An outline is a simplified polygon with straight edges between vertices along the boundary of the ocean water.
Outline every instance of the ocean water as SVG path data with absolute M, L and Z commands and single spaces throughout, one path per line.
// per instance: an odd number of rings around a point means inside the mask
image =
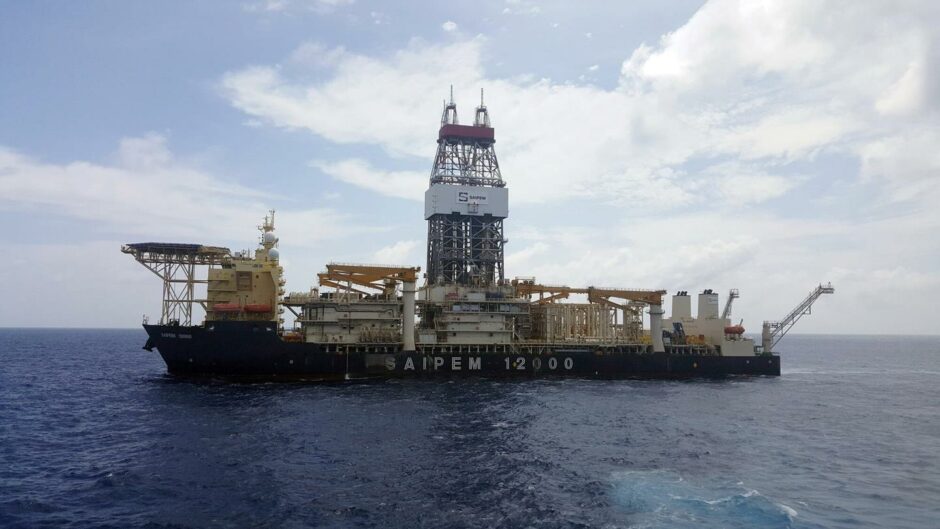
M 0 330 L 0 527 L 151 527 L 374 527 L 523 528 L 585 527 L 940 528 L 940 337 L 788 336 L 782 343 L 783 377 L 694 381 L 489 380 L 403 381 L 345 384 L 232 384 L 219 381 L 180 381 L 166 375 L 159 355 L 140 350 L 145 338 L 142 330 L 6 330 Z

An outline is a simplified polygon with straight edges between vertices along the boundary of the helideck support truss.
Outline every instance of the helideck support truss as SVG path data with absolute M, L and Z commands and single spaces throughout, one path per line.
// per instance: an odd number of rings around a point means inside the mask
M 208 282 L 197 278 L 196 267 L 222 264 L 224 260 L 230 258 L 230 250 L 226 248 L 192 244 L 168 243 L 137 243 L 123 245 L 121 251 L 132 256 L 140 263 L 163 280 L 163 298 L 160 324 L 192 325 L 193 304 L 198 303 L 205 308 L 205 300 L 195 298 L 195 285 Z

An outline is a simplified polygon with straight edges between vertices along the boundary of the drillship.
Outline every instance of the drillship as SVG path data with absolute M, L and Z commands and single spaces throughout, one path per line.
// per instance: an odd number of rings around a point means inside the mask
M 148 337 L 145 349 L 159 351 L 171 374 L 266 379 L 332 380 L 401 377 L 506 376 L 566 376 L 612 378 L 678 378 L 736 375 L 780 375 L 780 358 L 772 348 L 821 295 L 834 292 L 830 284 L 820 285 L 781 321 L 764 322 L 760 345 L 745 335 L 743 325 L 731 322 L 731 308 L 738 290 L 731 290 L 721 311 L 718 294 L 708 288 L 697 295 L 697 314 L 692 316 L 692 296 L 682 290 L 672 296 L 670 318 L 664 318 L 663 290 L 541 284 L 532 277 L 505 278 L 503 221 L 508 217 L 508 191 L 494 151 L 495 133 L 482 98 L 471 125 L 461 125 L 452 99 L 444 104 L 437 150 L 424 203 L 424 216 L 428 225 L 426 270 L 422 276 L 420 267 L 331 263 L 318 275 L 319 287 L 286 294 L 272 210 L 261 224 L 259 247 L 252 253 L 199 244 L 141 243 L 123 245 L 121 249 L 163 279 L 162 315 L 159 324 L 143 323 Z M 204 323 L 192 324 L 193 307 L 199 305 L 206 311 Z M 291 326 L 285 325 L 285 310 L 293 315 Z

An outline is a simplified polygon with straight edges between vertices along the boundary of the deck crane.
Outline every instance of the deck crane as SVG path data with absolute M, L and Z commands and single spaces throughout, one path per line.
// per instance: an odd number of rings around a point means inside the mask
M 731 288 L 726 303 L 721 314 L 721 319 L 729 319 L 731 314 L 731 309 L 733 300 L 739 298 L 739 290 L 735 288 Z
M 784 318 L 778 321 L 767 321 L 763 322 L 762 336 L 762 349 L 764 353 L 768 353 L 772 352 L 773 348 L 803 315 L 811 314 L 811 309 L 812 305 L 821 295 L 834 293 L 834 289 L 830 282 L 825 285 L 819 284 L 805 299 Z

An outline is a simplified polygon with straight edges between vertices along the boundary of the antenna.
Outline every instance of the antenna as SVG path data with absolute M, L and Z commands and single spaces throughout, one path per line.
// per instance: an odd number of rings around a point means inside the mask
M 459 122 L 457 115 L 456 105 L 453 98 L 453 85 L 450 85 L 450 102 L 445 101 L 441 121 L 441 125 L 450 124 L 457 125 Z
M 475 114 L 474 125 L 481 127 L 491 127 L 490 121 L 486 107 L 484 103 L 484 90 L 481 86 L 480 93 L 480 106 L 476 108 Z

